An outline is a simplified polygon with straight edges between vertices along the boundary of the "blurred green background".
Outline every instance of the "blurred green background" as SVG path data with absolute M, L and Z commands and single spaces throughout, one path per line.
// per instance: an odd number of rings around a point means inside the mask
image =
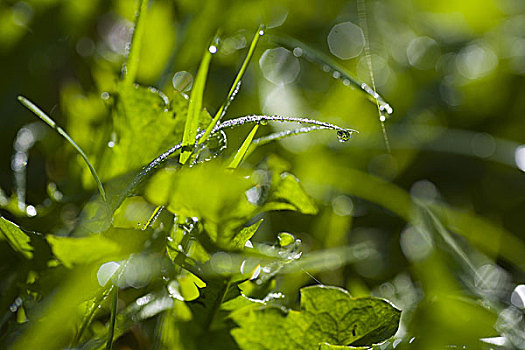
M 285 0 L 281 1 L 151 0 L 147 14 L 137 82 L 160 89 L 169 96 L 176 90 L 189 92 L 203 51 L 218 28 L 222 28 L 222 46 L 212 62 L 204 98 L 205 107 L 213 114 L 223 102 L 257 26 L 263 22 L 267 28 L 227 118 L 257 113 L 308 117 L 359 130 L 349 142 L 342 143 L 330 132 L 310 133 L 262 147 L 246 161 L 256 165 L 273 152 L 290 163 L 292 171 L 320 206 L 319 215 L 307 216 L 284 212 L 268 214 L 255 240 L 273 242 L 277 233 L 285 230 L 301 238 L 307 251 L 349 245 L 364 255 L 358 262 L 325 271 L 320 264 L 313 273 L 320 282 L 345 287 L 354 295 L 372 294 L 388 298 L 405 311 L 397 345 L 426 349 L 461 343 L 471 347 L 525 347 L 523 312 L 525 290 L 525 231 L 523 217 L 525 204 L 525 2 L 519 0 L 443 1 L 355 1 Z M 96 151 L 96 141 L 107 138 L 108 110 L 102 97 L 119 76 L 131 34 L 135 1 L 1 0 L 0 7 L 0 187 L 7 197 L 16 194 L 16 169 L 17 133 L 26 125 L 39 139 L 29 152 L 26 202 L 35 206 L 46 201 L 51 183 L 72 201 L 47 215 L 15 218 L 7 210 L 1 213 L 28 229 L 50 232 L 71 224 L 94 187 L 79 176 L 82 166 L 68 145 L 39 122 L 15 100 L 19 94 L 32 99 L 62 125 L 88 154 Z M 371 85 L 371 75 L 378 91 L 395 110 L 382 129 L 376 107 L 358 91 L 333 78 L 331 73 L 271 41 L 271 35 L 286 35 L 299 40 L 332 57 L 358 79 Z M 315 282 L 308 274 L 298 273 L 278 281 L 280 290 L 291 291 Z M 230 149 L 235 150 L 249 130 L 245 128 L 229 134 Z M 417 215 L 410 209 L 411 201 L 425 204 Z M 260 131 L 267 134 L 284 126 L 272 125 Z M 424 211 L 431 207 L 438 218 Z

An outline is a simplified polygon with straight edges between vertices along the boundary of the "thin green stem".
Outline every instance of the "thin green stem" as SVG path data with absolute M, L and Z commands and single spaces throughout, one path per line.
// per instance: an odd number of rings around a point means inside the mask
M 102 290 L 98 296 L 95 299 L 88 309 L 85 316 L 82 321 L 81 326 L 78 331 L 71 344 L 72 346 L 76 346 L 79 342 L 81 340 L 82 336 L 87 328 L 92 322 L 99 305 L 108 297 L 111 291 L 111 288 L 107 288 Z
M 115 329 L 116 319 L 117 310 L 118 294 L 118 286 L 114 285 L 113 298 L 111 314 L 109 329 L 108 338 L 106 346 L 106 350 L 110 350 L 112 349 L 114 333 Z
M 94 168 L 90 162 L 87 156 L 84 152 L 74 141 L 66 132 L 66 131 L 56 124 L 54 120 L 48 116 L 37 106 L 29 100 L 22 96 L 18 96 L 18 100 L 27 108 L 31 111 L 42 120 L 55 130 L 70 143 L 81 156 L 87 165 L 98 187 L 99 192 L 103 200 L 107 203 L 107 199 L 105 191 L 101 182 Z

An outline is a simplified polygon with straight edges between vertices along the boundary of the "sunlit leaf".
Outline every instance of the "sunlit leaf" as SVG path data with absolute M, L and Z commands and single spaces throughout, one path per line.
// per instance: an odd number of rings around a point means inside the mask
M 25 233 L 15 224 L 9 221 L 2 217 L 0 217 L 0 240 L 6 240 L 14 251 L 21 253 L 25 257 L 31 259 L 33 256 L 33 248 L 30 244 L 30 237 Z
M 280 178 L 275 185 L 274 189 L 271 193 L 266 204 L 261 209 L 265 211 L 278 210 L 288 210 L 297 211 L 306 214 L 317 214 L 318 210 L 313 200 L 309 197 L 301 186 L 298 179 L 290 173 L 282 173 Z
M 86 264 L 101 261 L 107 261 L 112 259 L 119 260 L 124 258 L 131 253 L 140 249 L 145 241 L 148 237 L 148 231 L 128 229 L 117 229 L 115 228 L 103 234 L 95 234 L 79 238 L 48 235 L 47 240 L 51 246 L 55 257 L 63 263 L 67 267 L 71 267 L 78 264 Z
M 299 311 L 291 310 L 285 314 L 281 308 L 273 307 L 262 307 L 258 309 L 251 309 L 246 313 L 233 313 L 232 317 L 239 327 L 233 330 L 232 334 L 241 349 L 316 349 L 323 343 L 335 345 L 369 345 L 381 342 L 393 336 L 397 330 L 399 324 L 401 312 L 385 300 L 371 297 L 359 298 L 353 298 L 345 290 L 335 287 L 315 286 L 301 289 L 301 307 Z
M 234 230 L 248 220 L 255 210 L 255 206 L 251 205 L 246 198 L 245 191 L 252 186 L 251 181 L 245 178 L 241 173 L 229 171 L 219 164 L 213 163 L 177 170 L 170 168 L 159 171 L 149 182 L 146 187 L 145 196 L 150 202 L 156 205 L 165 205 L 169 211 L 187 217 L 197 217 L 202 219 L 212 240 L 224 247 L 229 246 Z
M 261 219 L 252 225 L 244 228 L 232 238 L 231 245 L 233 249 L 243 249 L 246 243 L 255 233 L 258 229 L 263 220 L 264 219 Z

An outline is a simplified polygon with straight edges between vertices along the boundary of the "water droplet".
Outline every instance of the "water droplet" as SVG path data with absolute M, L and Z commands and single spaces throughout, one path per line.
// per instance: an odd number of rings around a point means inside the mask
M 260 30 L 259 33 L 260 36 L 262 36 L 266 33 L 265 32 L 264 30 Z
M 521 171 L 525 172 L 525 145 L 519 145 L 515 150 L 515 161 L 516 165 Z
M 352 135 L 353 134 L 349 131 L 347 130 L 338 130 L 337 133 L 337 137 L 340 143 L 341 142 L 346 142 L 350 140 Z
M 193 78 L 191 74 L 189 72 L 185 71 L 180 71 L 176 73 L 175 73 L 172 79 L 172 84 L 174 88 L 178 91 L 184 92 L 190 90 L 193 84 Z
M 14 313 L 15 312 L 22 306 L 23 302 L 23 300 L 19 297 L 17 297 L 13 303 L 13 304 L 10 305 L 10 311 Z
M 291 234 L 286 232 L 282 232 L 278 234 L 278 238 L 280 246 L 283 247 L 289 246 L 295 242 L 295 237 Z
M 341 75 L 341 73 L 337 71 L 336 71 L 334 71 L 332 75 L 334 77 L 332 78 L 339 79 Z
M 344 78 L 343 83 L 345 86 L 349 86 L 350 84 L 350 80 L 346 79 L 345 80 Z
M 261 119 L 260 124 L 264 126 L 267 125 L 268 125 L 268 121 L 264 119 Z
M 115 146 L 115 142 L 113 141 L 109 141 L 108 143 L 108 147 L 111 148 L 113 148 Z
M 297 47 L 293 49 L 293 52 L 294 56 L 299 57 L 301 57 L 303 54 L 303 50 L 301 48 Z
M 110 98 L 110 94 L 107 92 L 102 92 L 101 94 L 101 98 L 104 100 L 108 100 Z
M 212 54 L 215 54 L 217 51 L 217 47 L 215 45 L 211 45 L 208 50 L 210 50 L 208 51 Z
M 26 213 L 29 217 L 33 217 L 37 215 L 37 211 L 35 207 L 31 205 L 28 205 L 26 208 Z
M 393 113 L 393 109 L 388 103 L 384 103 L 380 105 L 379 108 L 381 112 L 385 112 L 389 115 Z
M 512 293 L 511 298 L 511 302 L 514 306 L 518 308 L 523 309 L 525 308 L 525 285 L 523 284 L 519 284 L 521 285 L 517 285 Z
M 379 118 L 379 119 L 381 122 L 385 122 L 387 118 L 386 117 L 385 115 L 381 114 Z

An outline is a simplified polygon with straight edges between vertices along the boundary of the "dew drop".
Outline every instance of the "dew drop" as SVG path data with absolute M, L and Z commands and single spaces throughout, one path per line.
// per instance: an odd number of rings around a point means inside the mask
M 387 118 L 386 117 L 385 115 L 381 114 L 379 118 L 379 119 L 381 122 L 385 122 Z
M 104 100 L 108 100 L 110 98 L 110 94 L 107 92 L 102 92 L 101 94 L 101 98 Z
M 260 30 L 259 33 L 260 36 L 262 36 L 266 33 L 265 32 L 264 30 Z
M 267 125 L 268 125 L 268 121 L 265 119 L 261 119 L 260 122 L 260 124 L 264 126 Z
M 346 142 L 350 140 L 352 135 L 351 136 L 351 132 L 347 130 L 338 130 L 337 133 L 337 137 L 340 143 L 341 142 Z
M 339 79 L 341 75 L 340 72 L 336 71 L 334 71 L 332 75 L 334 77 L 332 78 Z
M 215 54 L 217 51 L 217 47 L 215 45 L 211 45 L 208 50 L 210 50 L 208 51 L 212 54 Z
M 387 103 L 384 103 L 380 105 L 379 108 L 381 112 L 385 112 L 389 115 L 393 113 L 393 110 L 391 106 Z
M 37 215 L 37 211 L 35 207 L 31 205 L 28 205 L 26 208 L 26 213 L 29 217 L 33 217 Z

